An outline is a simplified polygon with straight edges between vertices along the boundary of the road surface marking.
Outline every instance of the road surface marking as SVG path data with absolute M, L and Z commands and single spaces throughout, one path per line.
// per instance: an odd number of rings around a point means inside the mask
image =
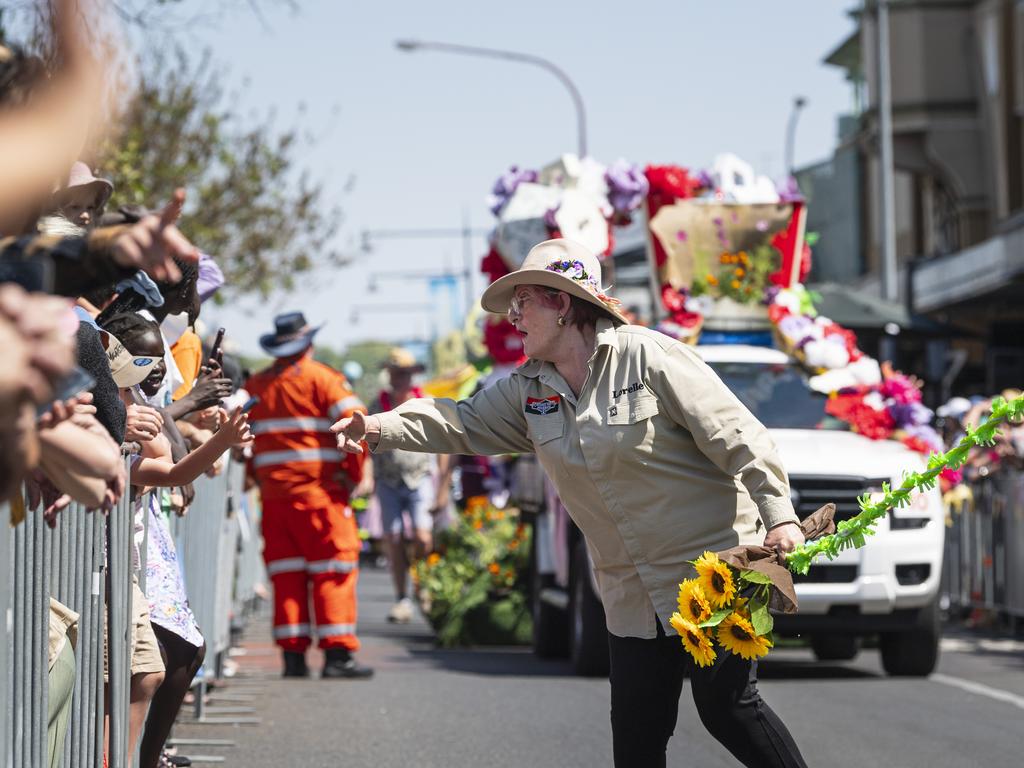
M 979 695 L 988 697 L 1002 702 L 1011 704 L 1024 710 L 1024 697 L 1003 690 L 990 687 L 986 685 L 942 674 L 932 674 L 929 679 L 933 681 Z

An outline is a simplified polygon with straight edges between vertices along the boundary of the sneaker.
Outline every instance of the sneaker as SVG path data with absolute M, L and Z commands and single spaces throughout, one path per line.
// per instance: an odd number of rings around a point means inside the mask
M 388 622 L 404 624 L 409 623 L 413 617 L 413 602 L 408 598 L 403 598 L 393 605 L 388 614 L 387 618 Z
M 284 651 L 283 656 L 284 664 L 283 677 L 287 677 L 304 678 L 309 676 L 309 670 L 306 663 L 305 654 L 300 652 L 292 652 Z
M 325 664 L 321 675 L 321 679 L 369 679 L 374 675 L 374 669 L 358 664 L 347 649 L 326 649 L 325 654 Z

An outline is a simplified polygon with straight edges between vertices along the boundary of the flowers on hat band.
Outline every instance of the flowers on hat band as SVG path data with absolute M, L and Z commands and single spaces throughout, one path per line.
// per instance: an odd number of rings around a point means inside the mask
M 587 273 L 585 266 L 580 260 L 557 260 L 548 264 L 546 270 L 562 274 L 576 282 L 580 283 L 589 291 L 596 294 L 601 291 L 597 278 Z
M 579 284 L 600 301 L 610 308 L 615 309 L 622 306 L 618 299 L 608 296 L 600 286 L 597 278 L 587 272 L 584 264 L 578 260 L 555 260 L 548 264 L 545 269 L 566 276 Z

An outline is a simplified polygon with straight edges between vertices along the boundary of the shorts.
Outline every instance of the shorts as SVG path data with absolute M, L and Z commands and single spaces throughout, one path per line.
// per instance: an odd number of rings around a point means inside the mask
M 376 492 L 381 511 L 382 527 L 385 534 L 402 535 L 404 527 L 404 514 L 408 513 L 416 531 L 429 532 L 433 530 L 433 517 L 431 513 L 434 499 L 434 483 L 432 477 L 427 477 L 416 488 L 410 489 L 403 485 L 396 487 L 380 483 L 376 487 Z
M 129 634 L 130 654 L 130 675 L 165 672 L 165 667 L 158 642 L 150 621 L 148 600 L 138 584 L 137 580 L 133 575 L 131 610 L 132 627 Z M 104 639 L 105 650 L 104 659 L 104 680 L 108 680 L 108 662 L 107 621 L 104 625 L 105 634 Z

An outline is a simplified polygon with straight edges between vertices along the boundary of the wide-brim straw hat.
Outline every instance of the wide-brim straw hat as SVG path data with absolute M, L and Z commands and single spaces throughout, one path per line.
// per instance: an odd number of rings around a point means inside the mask
M 390 350 L 386 359 L 381 367 L 391 370 L 404 371 L 408 371 L 412 373 L 420 373 L 425 370 L 425 366 L 416 360 L 415 356 L 409 351 L 399 347 L 395 347 Z
M 530 250 L 519 269 L 494 281 L 483 293 L 481 304 L 484 310 L 498 314 L 506 314 L 516 287 L 523 285 L 536 285 L 563 291 L 597 307 L 616 323 L 627 323 L 618 300 L 606 295 L 601 285 L 601 265 L 599 259 L 588 248 L 574 241 L 563 239 L 552 239 L 538 244 Z

